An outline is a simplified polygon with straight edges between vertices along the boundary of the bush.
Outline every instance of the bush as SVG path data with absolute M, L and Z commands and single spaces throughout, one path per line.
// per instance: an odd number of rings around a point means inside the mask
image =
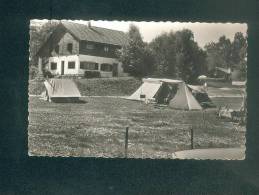
M 36 80 L 30 80 L 29 83 L 29 87 L 28 85 L 29 90 L 29 94 L 36 95 L 40 95 L 45 89 L 44 83 L 42 81 Z
M 43 70 L 43 76 L 46 78 L 53 78 L 54 77 L 50 71 L 48 70 Z
M 29 69 L 29 79 L 35 79 L 37 77 L 38 73 L 38 68 L 34 66 L 30 66 Z
M 101 77 L 100 72 L 96 71 L 85 71 L 84 76 L 86 78 L 100 78 Z
M 116 77 L 118 78 L 108 78 L 78 79 L 74 79 L 74 80 L 78 87 L 81 94 L 81 95 L 86 96 L 128 96 L 130 95 L 138 89 L 142 82 L 139 80 L 132 77 L 127 77 L 129 78 L 120 77 L 122 78 Z

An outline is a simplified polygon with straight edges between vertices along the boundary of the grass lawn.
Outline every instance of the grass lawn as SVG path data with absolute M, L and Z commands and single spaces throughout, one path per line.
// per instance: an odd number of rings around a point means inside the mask
M 29 122 L 28 137 L 29 151 L 30 155 L 67 156 L 98 157 L 124 157 L 124 147 L 125 127 L 129 125 L 129 143 L 128 156 L 134 158 L 171 158 L 173 152 L 181 150 L 190 149 L 190 128 L 194 128 L 194 148 L 230 147 L 237 147 L 244 146 L 245 140 L 245 134 L 244 127 L 238 127 L 234 124 L 223 120 L 216 117 L 216 109 L 208 109 L 204 111 L 188 111 L 176 110 L 165 107 L 160 107 L 150 104 L 147 105 L 141 102 L 127 100 L 118 98 L 104 97 L 95 98 L 91 97 L 82 98 L 86 103 L 51 103 L 41 100 L 37 97 L 30 97 L 29 102 Z M 217 98 L 214 102 L 218 105 L 228 102 L 231 106 L 240 107 L 242 98 Z

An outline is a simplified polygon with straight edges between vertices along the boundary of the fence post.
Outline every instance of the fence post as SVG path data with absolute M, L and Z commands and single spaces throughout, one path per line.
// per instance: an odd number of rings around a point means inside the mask
M 205 127 L 206 126 L 205 119 L 205 113 L 206 115 L 205 110 L 203 110 L 203 126 Z
M 125 140 L 125 158 L 127 158 L 128 154 L 128 133 L 129 127 L 126 127 Z
M 190 134 L 191 132 L 191 149 L 194 149 L 193 136 L 193 127 L 191 127 L 190 132 L 191 130 Z

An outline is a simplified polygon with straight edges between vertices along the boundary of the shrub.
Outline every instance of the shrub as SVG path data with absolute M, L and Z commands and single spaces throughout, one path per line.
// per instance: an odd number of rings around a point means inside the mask
M 96 71 L 85 71 L 84 76 L 86 78 L 100 78 L 101 77 L 100 72 Z
M 37 77 L 38 73 L 38 68 L 34 66 L 30 66 L 29 69 L 29 79 L 35 79 Z
M 50 71 L 48 70 L 43 70 L 43 76 L 46 78 L 53 78 L 54 77 Z

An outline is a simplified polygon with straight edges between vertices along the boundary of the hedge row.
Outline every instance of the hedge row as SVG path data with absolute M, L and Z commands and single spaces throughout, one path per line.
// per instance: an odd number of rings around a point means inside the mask
M 132 94 L 141 84 L 141 80 L 131 77 L 123 77 L 121 78 L 106 78 L 84 79 L 73 79 L 77 85 L 82 96 L 126 96 Z M 42 81 L 33 80 L 29 81 L 29 94 L 36 95 L 40 95 L 44 90 L 44 86 L 43 81 Z

